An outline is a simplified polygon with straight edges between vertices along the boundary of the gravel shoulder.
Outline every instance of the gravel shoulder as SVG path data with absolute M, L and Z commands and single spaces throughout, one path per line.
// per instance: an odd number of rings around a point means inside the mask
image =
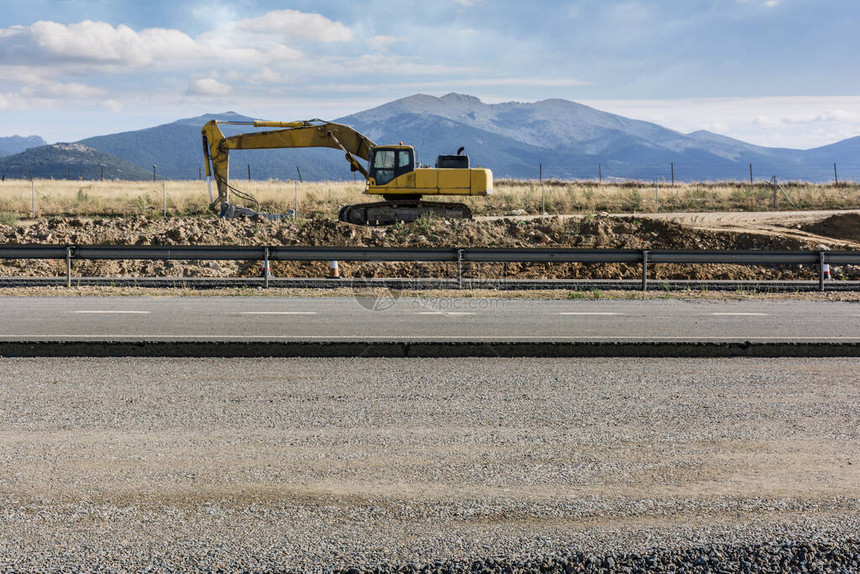
M 860 364 L 850 359 L 809 360 L 441 359 L 353 359 L 172 360 L 168 359 L 0 359 L 0 570 L 118 569 L 229 570 L 323 569 L 557 555 L 569 552 L 606 553 L 851 538 L 860 527 Z

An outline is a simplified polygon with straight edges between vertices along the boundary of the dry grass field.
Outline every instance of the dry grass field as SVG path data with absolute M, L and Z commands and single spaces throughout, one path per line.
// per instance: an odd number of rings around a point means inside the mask
M 774 191 L 768 183 L 698 183 L 670 185 L 641 182 L 607 183 L 548 180 L 542 183 L 535 181 L 498 180 L 493 195 L 486 197 L 463 198 L 476 215 L 502 215 L 514 212 L 558 214 L 592 212 L 760 211 L 773 210 Z M 11 224 L 22 218 L 59 216 L 123 216 L 142 215 L 195 216 L 208 214 L 209 192 L 206 181 L 173 181 L 139 182 L 117 181 L 7 180 L 0 183 L 0 223 Z M 341 205 L 377 200 L 363 194 L 364 186 L 359 183 L 343 182 L 243 181 L 234 180 L 236 187 L 257 197 L 266 211 L 277 213 L 296 207 L 297 198 L 299 217 L 335 217 Z M 784 183 L 776 192 L 778 209 L 825 210 L 860 208 L 860 183 L 839 184 Z

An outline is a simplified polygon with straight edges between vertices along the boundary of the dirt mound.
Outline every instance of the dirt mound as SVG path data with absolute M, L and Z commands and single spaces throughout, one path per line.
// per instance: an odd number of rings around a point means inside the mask
M 676 222 L 630 217 L 549 218 L 524 221 L 509 219 L 486 221 L 429 219 L 382 228 L 361 227 L 326 219 L 272 222 L 241 219 L 235 220 L 187 218 L 153 219 L 141 216 L 129 218 L 86 219 L 82 218 L 52 218 L 18 226 L 0 226 L 0 236 L 6 244 L 191 245 L 281 245 L 387 247 L 570 247 L 574 248 L 768 250 L 813 249 L 815 245 L 799 238 L 685 228 Z M 148 276 L 213 277 L 250 276 L 260 274 L 260 262 L 136 261 L 75 261 L 76 276 Z M 656 278 L 740 279 L 812 276 L 813 271 L 794 268 L 756 268 L 728 265 L 694 266 L 654 265 Z M 567 264 L 542 265 L 510 264 L 503 268 L 508 277 L 593 278 L 637 277 L 639 266 Z M 341 272 L 354 276 L 449 276 L 456 271 L 451 264 L 367 263 L 342 263 Z M 7 276 L 26 274 L 36 276 L 64 275 L 64 261 L 6 261 L 0 268 L 0 274 Z M 325 276 L 328 263 L 273 262 L 272 271 L 277 276 Z M 466 271 L 478 277 L 501 273 L 502 265 L 474 265 Z
M 802 225 L 801 228 L 805 231 L 828 237 L 860 242 L 860 214 L 854 213 L 841 214 L 833 215 L 813 224 Z

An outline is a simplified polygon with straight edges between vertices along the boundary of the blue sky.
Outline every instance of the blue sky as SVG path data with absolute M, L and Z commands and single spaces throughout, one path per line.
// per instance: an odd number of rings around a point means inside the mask
M 111 0 L 0 0 L 0 136 L 35 134 L 53 142 L 142 128 L 204 113 L 231 110 L 257 117 L 285 120 L 319 117 L 331 119 L 416 93 L 440 96 L 453 91 L 474 95 L 489 103 L 564 98 L 686 132 L 705 129 L 762 145 L 809 148 L 860 134 L 860 3 L 856 0 L 656 0 L 502 1 L 482 0 L 388 1 L 151 1 L 144 4 Z

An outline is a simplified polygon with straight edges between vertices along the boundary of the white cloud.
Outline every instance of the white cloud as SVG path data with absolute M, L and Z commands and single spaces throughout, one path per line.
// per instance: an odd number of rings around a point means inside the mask
M 303 38 L 325 43 L 334 42 L 345 42 L 353 39 L 353 33 L 348 27 L 338 22 L 330 20 L 319 14 L 305 13 L 293 10 L 287 9 L 269 12 L 262 17 L 242 20 L 234 24 L 237 31 L 254 34 L 269 35 L 285 39 Z
M 273 49 L 268 53 L 269 61 L 274 63 L 288 61 L 296 61 L 301 59 L 305 56 L 301 51 L 284 45 L 279 45 Z
M 817 124 L 825 122 L 855 122 L 860 121 L 860 114 L 842 109 L 832 109 L 813 114 L 791 114 L 783 116 L 761 115 L 757 115 L 755 119 L 755 123 L 760 125 L 769 127 L 787 125 L 794 125 Z
M 773 8 L 779 6 L 783 0 L 736 0 L 737 3 L 742 4 L 750 4 L 767 8 Z
M 5 65 L 0 64 L 0 76 L 3 80 L 3 83 L 7 86 L 11 84 L 32 84 L 46 81 L 49 76 L 43 69 L 26 66 L 17 66 Z
M 199 78 L 192 81 L 186 92 L 187 95 L 202 96 L 221 96 L 229 94 L 232 90 L 230 86 L 213 78 Z
M 289 10 L 278 10 L 257 18 L 226 22 L 195 38 L 175 29 L 150 28 L 137 31 L 125 25 L 114 26 L 108 23 L 86 20 L 77 23 L 65 24 L 49 21 L 39 21 L 27 27 L 15 26 L 0 30 L 0 48 L 7 66 L 37 66 L 57 69 L 94 70 L 116 73 L 126 68 L 154 67 L 160 69 L 176 69 L 203 62 L 219 65 L 240 62 L 245 65 L 264 66 L 274 62 L 295 61 L 305 55 L 292 44 L 298 41 L 321 43 L 348 42 L 354 35 L 347 26 L 319 15 Z
M 500 86 L 555 87 L 571 87 L 592 85 L 591 83 L 573 78 L 528 78 L 511 77 L 507 78 L 484 78 L 464 81 L 464 83 L 480 86 Z
M 21 110 L 39 106 L 51 106 L 55 103 L 84 101 L 89 102 L 103 98 L 108 94 L 107 90 L 78 82 L 55 82 L 42 77 L 33 77 L 30 82 L 18 86 L 17 91 L 11 90 L 0 95 L 0 108 Z
M 113 99 L 106 99 L 101 102 L 102 106 L 113 112 L 119 112 L 125 109 L 126 107 L 123 102 Z
M 261 68 L 257 73 L 250 76 L 250 81 L 254 83 L 267 84 L 274 84 L 286 81 L 288 77 L 269 68 Z
M 378 35 L 370 38 L 367 42 L 370 47 L 375 50 L 386 50 L 395 43 L 403 42 L 405 38 L 396 36 Z
M 667 100 L 587 100 L 582 102 L 595 108 L 637 119 L 654 122 L 685 133 L 704 129 L 763 146 L 805 149 L 825 145 L 860 134 L 860 113 L 848 110 L 860 110 L 860 96 L 814 97 L 802 97 L 711 98 Z
M 80 99 L 84 100 L 102 98 L 107 92 L 103 88 L 99 88 L 80 83 L 71 82 L 73 83 L 53 83 L 44 87 L 42 94 L 50 97 L 65 98 Z
M 156 60 L 172 58 L 184 59 L 203 55 L 202 47 L 184 33 L 174 30 L 155 28 L 137 32 L 124 25 L 114 27 L 107 23 L 87 21 L 68 25 L 45 21 L 39 21 L 29 27 L 33 45 L 44 56 L 61 60 L 75 60 L 124 64 L 134 66 L 146 65 Z

